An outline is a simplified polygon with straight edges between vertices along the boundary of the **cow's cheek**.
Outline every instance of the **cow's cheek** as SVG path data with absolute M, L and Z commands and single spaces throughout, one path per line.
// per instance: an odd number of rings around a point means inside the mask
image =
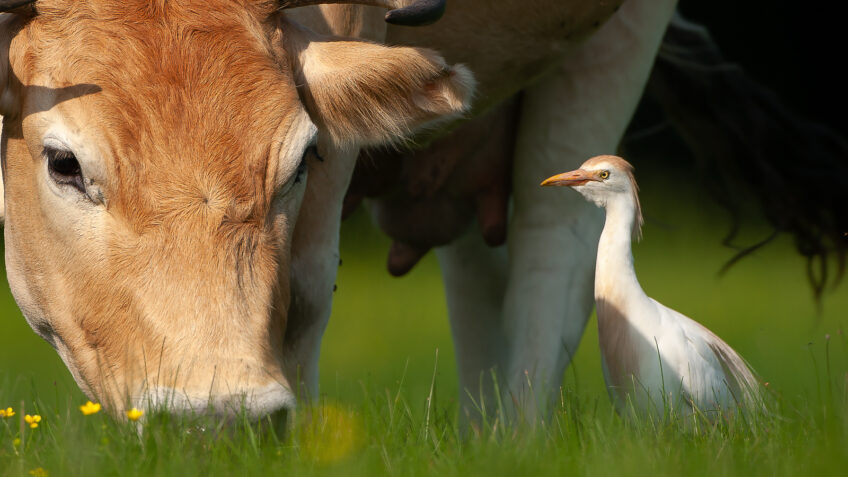
M 27 273 L 27 264 L 24 258 L 28 253 L 20 244 L 19 234 L 16 230 L 16 224 L 12 214 L 6 222 L 5 227 L 5 262 L 7 279 L 13 296 L 29 325 L 46 340 L 51 341 L 51 337 L 41 333 L 39 330 L 49 330 L 49 322 L 45 319 L 45 315 L 39 304 L 42 300 L 38 299 L 37 286 L 35 290 L 30 286 L 29 276 L 35 274 Z
M 84 392 L 90 396 L 94 394 L 85 375 L 92 373 L 89 369 L 97 361 L 90 349 L 86 350 L 85 337 L 77 321 L 72 298 L 78 291 L 77 279 L 83 275 L 84 263 L 95 261 L 90 249 L 81 255 L 88 260 L 79 260 L 80 247 L 96 248 L 96 241 L 89 240 L 96 231 L 92 230 L 90 218 L 77 214 L 72 205 L 63 203 L 58 196 L 47 189 L 41 176 L 40 161 L 32 159 L 23 141 L 9 139 L 7 154 L 7 205 L 7 219 L 4 226 L 7 279 L 12 293 L 27 322 L 34 331 L 54 347 Z M 80 282 L 88 282 L 88 295 L 96 292 L 96 285 L 81 278 Z M 85 228 L 90 230 L 86 233 L 80 233 Z
M 32 161 L 22 141 L 9 139 L 7 153 L 7 189 L 6 220 L 4 228 L 5 240 L 5 255 L 7 276 L 12 293 L 29 324 L 35 331 L 53 345 L 51 333 L 52 327 L 46 307 L 48 299 L 46 290 L 51 270 L 45 264 L 43 258 L 50 251 L 49 242 L 46 238 L 39 206 Z

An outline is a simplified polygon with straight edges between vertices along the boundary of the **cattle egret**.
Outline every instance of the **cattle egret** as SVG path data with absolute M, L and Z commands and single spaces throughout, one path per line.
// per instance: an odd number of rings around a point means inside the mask
M 757 380 L 742 358 L 728 345 L 704 326 L 648 297 L 640 286 L 634 270 L 631 243 L 633 236 L 640 238 L 642 218 L 637 186 L 631 164 L 617 156 L 599 156 L 588 160 L 579 169 L 551 177 L 542 182 L 543 186 L 571 186 L 590 201 L 606 210 L 606 219 L 598 247 L 594 290 L 597 308 L 602 364 L 609 394 L 620 414 L 635 411 L 641 416 L 665 412 L 670 409 L 690 416 L 695 412 L 711 418 L 757 401 L 759 393 Z

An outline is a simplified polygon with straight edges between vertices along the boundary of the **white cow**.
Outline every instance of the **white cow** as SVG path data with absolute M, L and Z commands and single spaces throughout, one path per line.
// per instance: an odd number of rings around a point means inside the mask
M 332 10 L 295 12 L 302 21 L 337 34 L 360 35 L 395 44 L 426 46 L 444 54 L 448 62 L 464 63 L 475 75 L 478 85 L 471 116 L 477 116 L 523 90 L 512 174 L 514 192 L 506 246 L 490 248 L 474 228 L 437 252 L 444 280 L 460 380 L 466 410 L 471 409 L 469 396 L 491 396 L 491 388 L 479 390 L 482 375 L 490 387 L 490 370 L 497 369 L 504 380 L 500 386 L 520 401 L 523 414 L 530 416 L 558 389 L 564 371 L 581 338 L 593 306 L 592 283 L 597 236 L 602 226 L 602 215 L 577 197 L 567 196 L 552 202 L 537 186 L 548 172 L 579 165 L 589 156 L 615 151 L 642 95 L 664 33 L 677 1 L 629 0 L 623 3 L 566 1 L 498 2 L 472 0 L 450 3 L 444 18 L 430 27 L 411 29 L 390 26 L 385 32 L 381 23 L 340 21 Z M 334 209 L 318 230 L 307 235 L 308 256 L 295 238 L 294 251 L 296 271 L 314 271 L 297 295 L 307 296 L 310 290 L 329 289 L 335 281 L 338 223 L 343 188 L 333 188 Z M 330 296 L 310 299 L 311 316 L 289 318 L 310 324 L 311 340 L 292 343 L 309 390 L 316 391 L 320 339 L 329 316 Z M 325 243 L 314 243 L 315 236 L 328 237 Z M 325 275 L 314 275 L 322 262 Z M 528 394 L 528 382 L 537 389 Z

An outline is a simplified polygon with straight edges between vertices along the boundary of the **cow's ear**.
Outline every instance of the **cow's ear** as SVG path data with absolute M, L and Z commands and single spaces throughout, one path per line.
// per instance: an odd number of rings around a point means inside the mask
M 475 84 L 473 76 L 467 68 L 461 65 L 448 66 L 442 57 L 430 50 L 404 47 L 389 47 L 365 41 L 319 35 L 293 22 L 283 19 L 280 24 L 285 54 L 291 65 L 302 99 L 314 120 L 338 142 L 361 145 L 389 142 L 409 135 L 413 130 L 437 121 L 460 115 L 469 108 Z

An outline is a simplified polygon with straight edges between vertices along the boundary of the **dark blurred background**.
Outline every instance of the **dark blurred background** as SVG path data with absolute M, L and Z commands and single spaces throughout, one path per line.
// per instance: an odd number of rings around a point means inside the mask
M 707 26 L 728 60 L 741 63 L 749 74 L 764 85 L 774 90 L 793 110 L 831 126 L 844 137 L 848 131 L 848 118 L 845 113 L 848 102 L 845 87 L 848 81 L 845 65 L 846 57 L 845 16 L 822 7 L 835 4 L 827 4 L 781 1 L 753 1 L 741 2 L 730 0 L 699 1 L 683 0 L 678 7 L 688 19 Z

